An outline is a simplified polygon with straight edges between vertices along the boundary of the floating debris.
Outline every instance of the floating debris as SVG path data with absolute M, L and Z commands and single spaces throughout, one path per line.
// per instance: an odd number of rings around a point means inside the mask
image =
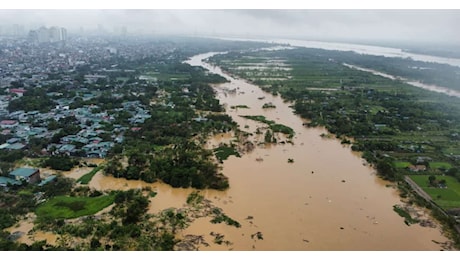
M 226 244 L 224 245 L 229 246 L 233 244 L 232 242 L 227 240 L 222 240 L 224 239 L 224 235 L 220 234 L 221 233 L 210 232 L 210 235 L 214 237 L 214 243 L 217 244 L 221 245 L 222 244 Z
M 251 237 L 253 240 L 255 236 L 258 240 L 263 240 L 263 236 L 261 232 L 259 231 L 253 234 L 251 234 Z
M 209 247 L 209 245 L 205 240 L 203 236 L 188 234 L 183 238 L 183 240 L 178 243 L 174 246 L 174 249 L 178 251 L 198 251 L 200 245 L 202 245 L 206 247 Z
M 343 180 L 342 179 L 342 183 L 345 183 L 347 181 Z

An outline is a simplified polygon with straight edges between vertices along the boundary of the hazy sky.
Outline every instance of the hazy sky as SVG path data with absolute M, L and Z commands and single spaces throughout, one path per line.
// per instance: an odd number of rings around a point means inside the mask
M 87 31 L 96 29 L 99 25 L 108 31 L 113 32 L 116 27 L 126 26 L 128 33 L 155 33 L 250 37 L 278 37 L 319 40 L 336 39 L 351 41 L 414 41 L 448 43 L 460 46 L 460 10 L 363 10 L 343 10 L 269 9 L 265 10 L 257 9 L 216 9 L 212 10 L 172 9 L 163 10 L 153 9 L 146 9 L 80 10 L 76 9 L 56 10 L 22 10 L 0 9 L 0 25 L 21 24 L 27 29 L 33 29 L 41 25 L 66 27 L 71 32 L 83 28 Z

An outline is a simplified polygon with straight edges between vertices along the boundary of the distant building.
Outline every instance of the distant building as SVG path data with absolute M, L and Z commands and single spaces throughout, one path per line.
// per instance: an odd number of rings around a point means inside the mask
M 38 43 L 44 43 L 49 42 L 50 37 L 48 29 L 45 27 L 40 27 L 37 31 L 37 39 Z
M 425 165 L 411 165 L 407 167 L 409 168 L 408 169 L 413 172 L 426 171 L 427 169 Z
M 42 43 L 46 43 L 63 42 L 67 40 L 67 31 L 65 28 L 53 26 L 54 27 L 47 28 L 42 26 L 38 29 L 29 31 L 28 37 L 29 41 L 34 42 Z
M 67 32 L 65 28 L 52 27 L 50 28 L 49 29 L 49 41 L 52 42 L 56 42 L 65 41 L 67 38 Z
M 31 168 L 18 168 L 13 171 L 9 173 L 9 177 L 17 181 L 20 181 L 24 180 L 28 182 L 29 183 L 36 183 L 41 181 L 39 169 Z
M 21 88 L 12 88 L 8 90 L 10 91 L 8 92 L 13 93 L 19 96 L 20 97 L 24 96 L 23 95 L 26 91 L 25 89 Z
M 3 120 L 1 121 L 0 122 L 0 127 L 3 128 L 13 128 L 17 126 L 19 124 L 18 121 L 14 120 Z

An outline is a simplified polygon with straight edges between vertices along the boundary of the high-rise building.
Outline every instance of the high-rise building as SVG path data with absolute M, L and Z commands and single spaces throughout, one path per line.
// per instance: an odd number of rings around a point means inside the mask
M 66 41 L 67 39 L 67 31 L 66 29 L 61 27 L 59 31 L 60 35 L 59 33 L 59 37 L 60 41 Z
M 44 43 L 48 43 L 63 42 L 67 40 L 67 30 L 64 28 L 54 27 L 56 26 L 49 28 L 43 27 L 43 26 L 36 30 L 31 30 L 29 33 L 29 40 L 33 42 Z
M 60 31 L 58 27 L 52 27 L 48 29 L 49 37 L 49 42 L 57 42 L 59 41 L 59 37 Z
M 50 35 L 49 30 L 45 27 L 40 27 L 37 31 L 37 36 L 38 34 L 37 40 L 38 38 L 38 43 L 42 43 L 49 42 L 50 40 Z
M 36 30 L 30 30 L 28 35 L 28 39 L 29 41 L 34 43 L 38 42 L 38 34 Z

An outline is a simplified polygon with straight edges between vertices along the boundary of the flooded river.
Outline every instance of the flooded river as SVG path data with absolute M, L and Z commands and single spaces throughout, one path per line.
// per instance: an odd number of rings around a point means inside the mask
M 229 177 L 230 187 L 227 191 L 204 190 L 200 192 L 215 205 L 221 208 L 225 214 L 241 223 L 241 228 L 220 224 L 210 224 L 210 218 L 196 219 L 188 228 L 182 231 L 183 236 L 189 234 L 202 235 L 210 246 L 201 246 L 198 250 L 442 250 L 441 244 L 449 240 L 441 234 L 439 223 L 436 227 L 422 227 L 416 224 L 407 227 L 402 218 L 393 211 L 393 205 L 403 205 L 396 189 L 391 187 L 391 183 L 380 180 L 372 168 L 368 167 L 358 154 L 352 152 L 350 148 L 341 144 L 337 139 L 320 137 L 326 130 L 322 128 L 307 128 L 303 126 L 304 120 L 294 114 L 288 103 L 283 102 L 281 98 L 265 93 L 258 87 L 225 74 L 218 68 L 205 63 L 203 60 L 215 54 L 213 52 L 192 57 L 187 63 L 196 66 L 202 66 L 213 72 L 226 77 L 230 82 L 214 86 L 221 104 L 225 104 L 228 113 L 239 125 L 242 130 L 252 133 L 264 125 L 241 117 L 239 115 L 263 115 L 268 119 L 291 127 L 296 133 L 292 140 L 294 144 L 279 144 L 267 146 L 258 146 L 251 152 L 244 154 L 240 158 L 232 156 L 223 163 L 223 173 Z M 139 181 L 129 181 L 106 176 L 98 173 L 90 184 L 93 188 L 106 189 L 150 187 L 159 193 L 152 201 L 150 211 L 154 213 L 170 207 L 180 207 L 184 205 L 187 197 L 194 189 L 175 189 L 160 183 L 149 184 Z M 228 134 L 217 136 L 208 142 L 210 146 L 231 140 L 232 136 Z M 229 243 L 218 244 L 212 242 L 216 233 L 222 234 Z M 277 108 L 262 109 L 262 104 L 272 102 Z M 429 218 L 428 213 L 418 209 L 421 218 Z M 264 138 L 253 133 L 252 141 L 256 142 Z M 230 109 L 230 106 L 246 105 L 250 108 Z M 294 163 L 288 163 L 288 159 L 293 159 Z

